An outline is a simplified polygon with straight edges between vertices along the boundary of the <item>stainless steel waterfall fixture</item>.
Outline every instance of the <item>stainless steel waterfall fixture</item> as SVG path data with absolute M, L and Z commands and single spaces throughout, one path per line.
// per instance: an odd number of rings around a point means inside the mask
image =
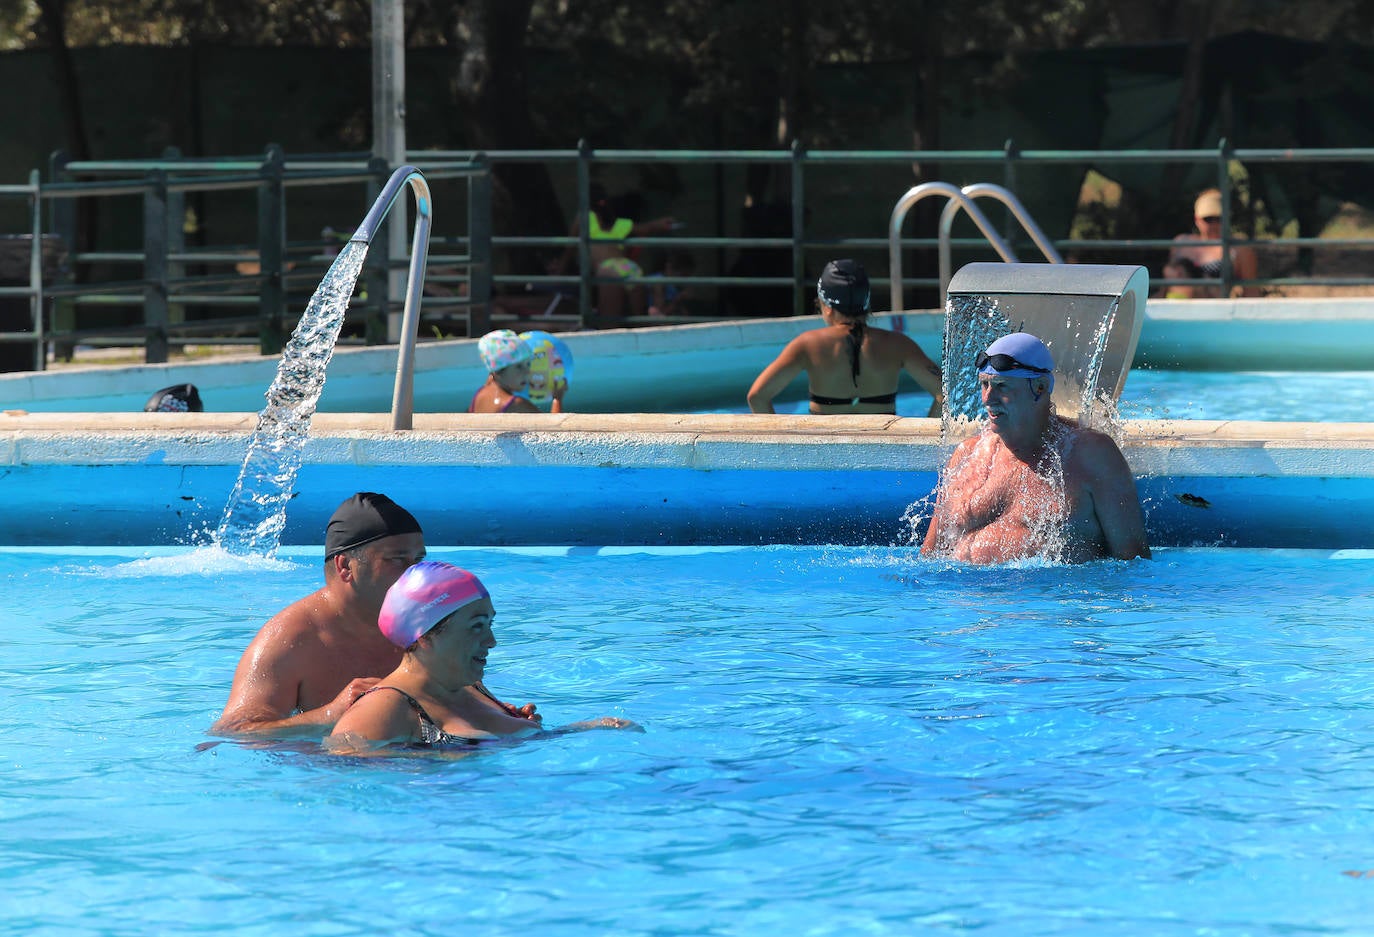
M 388 213 L 405 184 L 409 183 L 416 200 L 416 218 L 414 227 L 392 408 L 392 430 L 410 430 L 413 422 L 413 388 L 415 347 L 432 217 L 431 195 L 428 184 L 420 170 L 412 165 L 404 165 L 395 170 L 350 240 L 370 245 L 377 229 Z

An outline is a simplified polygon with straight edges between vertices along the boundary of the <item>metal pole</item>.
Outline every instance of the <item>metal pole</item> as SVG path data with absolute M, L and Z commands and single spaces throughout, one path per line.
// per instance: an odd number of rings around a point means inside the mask
M 46 365 L 46 351 L 43 288 L 43 247 L 40 175 L 37 169 L 30 171 L 29 182 L 32 190 L 30 201 L 32 228 L 32 248 L 30 262 L 31 309 L 34 339 L 34 371 L 43 371 Z
M 259 337 L 260 352 L 265 355 L 279 354 L 284 346 L 283 333 L 285 314 L 285 291 L 282 277 L 285 239 L 284 198 L 283 174 L 284 157 L 281 149 L 274 144 L 268 147 L 260 172 L 262 179 L 258 189 L 258 252 L 260 284 Z
M 1231 208 L 1231 187 L 1229 171 L 1229 163 L 1230 151 L 1227 140 L 1223 136 L 1218 145 L 1218 188 L 1221 195 L 1221 295 L 1223 299 L 1231 295 L 1233 272 L 1229 245 L 1232 213 Z
M 145 340 L 145 362 L 150 363 L 165 363 L 168 356 L 168 294 L 167 283 L 168 267 L 166 174 L 158 169 L 148 173 L 149 188 L 144 193 L 144 277 L 146 284 L 144 291 L 144 324 L 150 328 Z
M 592 328 L 591 282 L 590 215 L 590 167 L 593 151 L 589 143 L 583 139 L 578 141 L 577 158 L 577 191 L 579 241 L 578 246 L 579 294 L 579 310 L 582 329 Z
M 791 218 L 792 240 L 793 316 L 805 315 L 806 309 L 805 256 L 804 249 L 804 222 L 805 216 L 803 167 L 806 157 L 804 145 L 798 140 L 794 140 L 791 149 Z
M 167 192 L 167 241 L 169 253 L 173 255 L 184 255 L 186 248 L 186 237 L 185 224 L 186 216 L 185 193 L 180 190 Z M 186 322 L 185 304 L 168 302 L 168 319 L 170 323 L 180 324 Z M 167 274 L 169 280 L 180 280 L 186 276 L 186 264 L 179 260 L 169 260 Z M 178 147 L 167 147 L 161 156 L 166 160 L 179 160 L 182 155 Z
M 409 184 L 415 197 L 417 215 L 411 249 L 403 316 L 398 352 L 398 363 L 393 397 L 392 430 L 407 430 L 412 429 L 414 356 L 432 216 L 432 199 L 428 184 L 420 170 L 411 164 L 397 168 L 383 187 L 363 221 L 349 240 L 370 245 L 377 230 L 395 203 L 404 187 Z
M 492 221 L 491 216 L 492 178 L 485 154 L 477 154 L 474 158 L 474 165 L 481 167 L 483 171 L 469 177 L 469 275 L 468 280 L 469 294 L 468 337 L 480 336 L 490 330 L 491 322 L 492 260 Z
M 391 167 L 399 167 L 406 163 L 404 6 L 400 0 L 373 0 L 373 46 L 372 69 L 373 97 L 373 155 Z M 390 218 L 387 240 L 387 297 L 406 295 L 406 275 L 399 265 L 406 255 L 407 214 L 404 202 L 396 207 L 396 214 Z M 401 339 L 402 314 L 391 312 L 388 301 L 386 320 L 387 342 L 397 342 Z

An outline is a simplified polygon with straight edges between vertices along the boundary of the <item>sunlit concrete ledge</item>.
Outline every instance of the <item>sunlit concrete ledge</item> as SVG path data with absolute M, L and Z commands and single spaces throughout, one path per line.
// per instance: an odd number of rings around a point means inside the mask
M 354 490 L 382 490 L 417 509 L 431 542 L 483 544 L 571 543 L 898 542 L 906 507 L 930 495 L 949 450 L 936 420 L 877 416 L 851 417 L 614 414 L 516 415 L 417 415 L 413 431 L 392 432 L 385 414 L 317 414 L 305 448 L 282 542 L 319 543 L 328 514 Z M 256 423 L 254 414 L 9 414 L 0 415 L 0 482 L 9 498 L 0 526 L 2 544 L 185 543 L 218 523 Z M 1273 546 L 1374 547 L 1374 425 L 1129 420 L 1120 427 L 1123 450 L 1136 476 L 1154 543 L 1217 543 Z

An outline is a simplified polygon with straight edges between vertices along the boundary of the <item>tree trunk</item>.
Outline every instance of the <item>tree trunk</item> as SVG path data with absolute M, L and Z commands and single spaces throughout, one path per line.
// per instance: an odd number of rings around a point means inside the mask
M 462 6 L 459 18 L 459 40 L 462 50 L 454 83 L 455 96 L 466 116 L 467 139 L 474 150 L 532 149 L 540 146 L 532 120 L 526 69 L 525 41 L 533 0 L 470 0 Z M 562 210 L 546 166 L 535 163 L 496 164 L 493 168 L 496 234 L 516 232 L 558 235 L 566 233 L 569 221 Z M 541 253 L 531 248 L 513 251 L 511 269 L 543 273 Z
M 66 148 L 72 160 L 81 161 L 91 159 L 90 146 L 82 109 L 79 83 L 72 54 L 67 42 L 65 24 L 67 0 L 38 0 L 40 20 L 50 51 L 63 120 Z M 74 251 L 87 252 L 93 249 L 97 219 L 97 202 L 92 197 L 76 200 L 76 244 L 68 246 Z

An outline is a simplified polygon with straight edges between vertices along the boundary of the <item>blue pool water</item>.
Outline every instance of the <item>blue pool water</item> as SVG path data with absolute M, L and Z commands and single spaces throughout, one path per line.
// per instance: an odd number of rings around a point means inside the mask
M 0 551 L 3 786 L 0 790 L 0 918 L 14 934 L 827 934 L 1208 935 L 1368 934 L 1374 908 L 1374 726 L 1373 552 L 1164 550 L 1151 562 L 980 569 L 928 564 L 904 549 L 777 548 L 734 550 L 432 550 L 483 575 L 499 608 L 489 684 L 507 699 L 538 702 L 549 726 L 609 713 L 639 720 L 645 733 L 595 732 L 493 750 L 462 761 L 332 759 L 309 745 L 203 744 L 242 648 L 264 618 L 320 582 L 320 549 L 285 550 L 278 561 L 230 559 L 207 551 L 69 549 Z
M 1371 419 L 1369 401 L 1374 398 L 1374 371 L 1338 372 L 1202 372 L 1147 370 L 1130 371 L 1119 402 L 1120 417 L 1127 419 L 1248 420 L 1290 422 L 1365 422 Z M 925 416 L 929 407 L 930 397 L 918 391 L 899 395 L 897 411 L 902 416 Z M 775 408 L 781 413 L 803 413 L 808 404 L 802 399 L 780 400 Z M 740 404 L 708 412 L 743 413 L 748 410 L 741 397 Z

